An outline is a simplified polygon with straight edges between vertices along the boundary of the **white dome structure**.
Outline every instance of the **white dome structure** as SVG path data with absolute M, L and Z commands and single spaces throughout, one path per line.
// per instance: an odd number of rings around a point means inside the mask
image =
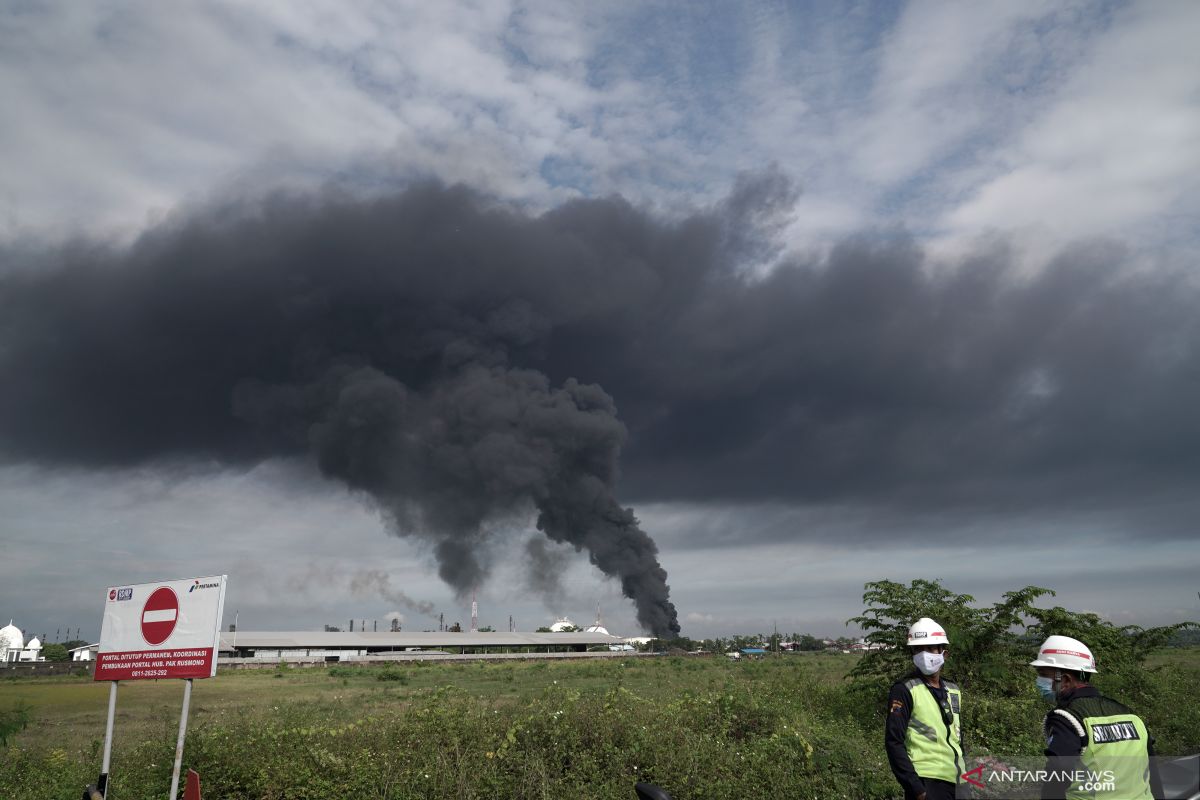
M 557 619 L 550 627 L 551 632 L 563 632 L 568 628 L 574 628 L 576 627 L 570 619 L 566 617 L 562 617 Z
M 24 639 L 21 630 L 14 625 L 11 620 L 9 624 L 3 628 L 0 628 L 0 638 L 7 647 L 19 650 L 24 648 Z
M 24 640 L 22 632 L 11 621 L 8 625 L 0 629 L 0 661 L 15 661 L 24 647 Z
M 25 648 L 17 661 L 42 661 L 42 640 L 36 636 L 25 643 Z
M 594 624 L 585 629 L 585 632 L 590 633 L 595 633 L 605 635 L 612 635 L 602 624 L 600 609 L 599 604 L 597 604 L 596 617 Z
M 35 662 L 44 660 L 40 654 L 42 647 L 41 641 L 34 635 L 26 645 L 24 650 L 20 654 L 18 660 L 22 662 Z

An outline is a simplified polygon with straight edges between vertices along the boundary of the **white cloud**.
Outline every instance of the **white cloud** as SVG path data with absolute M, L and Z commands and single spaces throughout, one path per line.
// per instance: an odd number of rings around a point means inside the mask
M 872 92 L 870 113 L 851 132 L 853 139 L 846 149 L 859 177 L 877 186 L 904 180 L 942 158 L 988 120 L 994 89 L 986 84 L 986 71 L 1004 51 L 1017 23 L 1046 11 L 1042 4 L 1008 3 L 989 5 L 948 5 L 921 2 L 910 4 L 886 38 L 879 73 Z
M 947 214 L 946 227 L 953 233 L 974 233 L 987 228 L 1017 230 L 1048 246 L 1077 237 L 1113 235 L 1159 242 L 1157 223 L 1164 214 L 1199 210 L 1196 200 L 1200 179 L 1200 57 L 1193 44 L 1200 33 L 1200 8 L 1189 3 L 1127 6 L 1072 73 L 1055 91 L 1053 103 L 992 157 L 1002 168 L 975 189 L 968 200 Z
M 1196 8 L 1185 4 L 1143 4 L 1122 9 L 1111 19 L 1080 3 L 1008 3 L 992 6 L 911 3 L 885 28 L 886 18 L 849 9 L 819 13 L 756 6 L 713 13 L 492 3 L 385 3 L 296 5 L 281 3 L 190 7 L 65 5 L 0 15 L 0 94 L 16 123 L 0 128 L 0 150 L 12 155 L 0 180 L 0 237 L 24 231 L 54 235 L 73 229 L 133 231 L 177 205 L 227 188 L 336 181 L 373 191 L 430 173 L 542 207 L 574 195 L 618 193 L 667 208 L 706 205 L 725 190 L 734 172 L 777 162 L 806 186 L 789 240 L 800 246 L 823 245 L 862 225 L 901 223 L 940 242 L 964 242 L 990 229 L 1011 230 L 1049 244 L 1096 233 L 1136 236 L 1163 215 L 1185 212 L 1197 187 Z M 563 165 L 558 174 L 542 174 L 543 163 Z
M 417 172 L 473 182 L 504 195 L 523 196 L 546 191 L 536 176 L 538 162 L 571 131 L 563 115 L 580 112 L 596 102 L 595 92 L 568 75 L 523 72 L 511 63 L 503 40 L 509 9 L 487 2 L 478 7 L 444 4 L 320 6 L 302 13 L 290 4 L 185 8 L 68 5 L 36 12 L 7 14 L 0 30 L 0 93 L 17 124 L 0 128 L 0 148 L 12 155 L 0 184 L 0 218 L 6 231 L 58 232 L 65 228 L 136 230 L 150 213 L 160 213 L 184 199 L 222 186 L 246 170 L 261 178 L 318 182 L 335 178 L 348 164 L 377 162 L 392 179 Z M 559 53 L 568 52 L 571 26 L 561 19 Z

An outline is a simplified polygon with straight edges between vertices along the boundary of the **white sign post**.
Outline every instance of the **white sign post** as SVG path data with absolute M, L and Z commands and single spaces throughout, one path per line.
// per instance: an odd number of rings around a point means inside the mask
M 94 677 L 95 681 L 111 681 L 102 770 L 96 789 L 106 798 L 109 771 L 118 681 L 178 678 L 186 681 L 170 794 L 171 800 L 176 800 L 193 679 L 215 677 L 227 575 L 112 587 L 108 589 Z

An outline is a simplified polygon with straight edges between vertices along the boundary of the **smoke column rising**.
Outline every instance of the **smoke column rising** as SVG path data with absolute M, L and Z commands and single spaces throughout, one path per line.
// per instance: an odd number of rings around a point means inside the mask
M 956 264 L 933 263 L 909 236 L 867 230 L 821 255 L 782 253 L 771 244 L 796 192 L 777 172 L 738 180 L 727 199 L 682 219 L 662 218 L 614 198 L 567 203 L 537 216 L 484 199 L 465 188 L 425 184 L 374 201 L 332 196 L 275 196 L 192 212 L 155 227 L 128 249 L 88 243 L 23 251 L 0 275 L 0 459 L 55 467 L 120 468 L 157 460 L 240 466 L 278 457 L 310 457 L 328 477 L 371 497 L 396 533 L 426 540 L 446 581 L 463 595 L 486 578 L 488 541 L 532 520 L 547 539 L 570 544 L 620 583 L 648 630 L 666 635 L 677 625 L 656 547 L 618 498 L 695 503 L 775 503 L 881 512 L 880 520 L 933 513 L 969 519 L 1027 513 L 1120 509 L 1140 535 L 1193 536 L 1195 477 L 1200 469 L 1200 286 L 1193 272 L 1164 265 L 1148 271 L 1112 242 L 1081 242 L 1031 272 L 1018 267 L 1003 240 L 988 241 Z M 751 545 L 737 525 L 721 531 L 722 545 Z M 550 589 L 534 554 L 530 577 Z M 789 528 L 779 537 L 803 539 L 813 531 Z M 886 524 L 869 536 L 890 537 Z
M 433 604 L 427 601 L 419 601 L 412 598 L 402 591 L 391 586 L 390 577 L 387 573 L 379 570 L 365 570 L 354 574 L 350 580 L 350 588 L 352 592 L 362 595 L 375 594 L 385 601 L 401 605 L 410 610 L 432 618 L 436 618 L 436 610 Z
M 487 206 L 466 190 L 427 185 L 376 203 L 276 197 L 252 209 L 240 208 L 187 218 L 148 233 L 127 252 L 83 246 L 56 255 L 57 263 L 0 276 L 0 373 L 6 385 L 25 374 L 24 389 L 0 399 L 0 449 L 9 459 L 97 467 L 123 467 L 159 458 L 212 459 L 231 465 L 309 452 L 324 474 L 373 497 L 397 533 L 429 540 L 442 578 L 462 595 L 486 577 L 486 565 L 474 555 L 496 519 L 536 513 L 539 530 L 582 551 L 636 603 L 638 622 L 659 636 L 680 630 L 654 543 L 616 499 L 617 461 L 626 434 L 611 397 L 599 387 L 570 377 L 554 386 L 544 373 L 511 364 L 510 352 L 540 348 L 550 325 L 543 282 L 557 263 L 578 260 L 583 242 L 542 222 Z M 603 253 L 585 253 L 596 270 Z

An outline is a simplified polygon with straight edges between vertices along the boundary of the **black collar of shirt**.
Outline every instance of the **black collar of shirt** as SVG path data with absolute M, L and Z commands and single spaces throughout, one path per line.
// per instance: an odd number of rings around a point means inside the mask
M 1099 692 L 1095 687 L 1088 685 L 1084 685 L 1074 689 L 1069 692 L 1058 697 L 1058 707 L 1064 707 L 1075 699 L 1100 696 Z

